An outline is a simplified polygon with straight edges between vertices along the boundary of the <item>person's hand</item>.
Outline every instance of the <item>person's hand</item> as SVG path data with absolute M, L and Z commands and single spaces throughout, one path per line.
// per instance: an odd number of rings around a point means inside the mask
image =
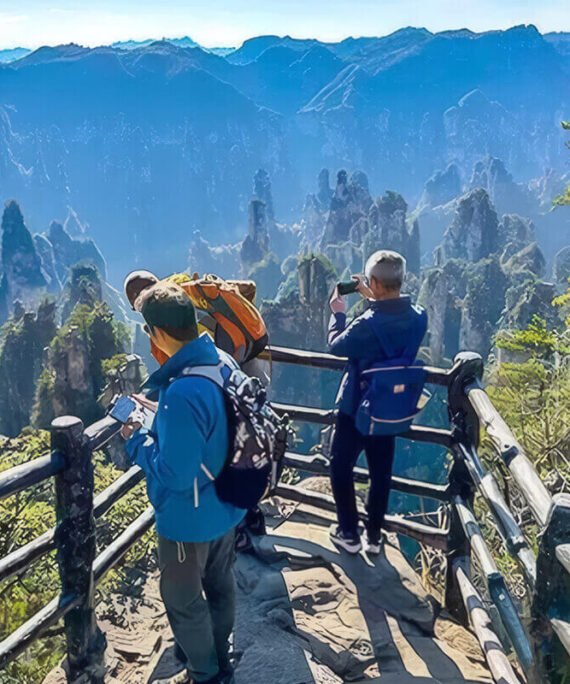
M 346 308 L 345 303 L 343 298 L 338 291 L 338 287 L 335 287 L 333 293 L 329 302 L 330 308 L 333 314 L 340 313 L 345 313 Z
M 137 431 L 143 426 L 140 422 L 130 422 L 123 425 L 120 432 L 121 437 L 125 440 L 127 440 Z
M 374 294 L 370 288 L 367 284 L 366 280 L 363 276 L 357 275 L 353 275 L 352 278 L 358 282 L 357 291 L 363 297 L 367 299 L 374 299 Z

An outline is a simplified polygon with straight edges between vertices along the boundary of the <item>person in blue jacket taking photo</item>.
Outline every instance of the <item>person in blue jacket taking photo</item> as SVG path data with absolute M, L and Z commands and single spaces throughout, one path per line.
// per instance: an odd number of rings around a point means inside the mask
M 331 483 L 337 509 L 338 527 L 330 533 L 333 543 L 350 553 L 358 553 L 362 547 L 358 526 L 359 521 L 354 488 L 353 471 L 360 454 L 364 450 L 369 469 L 370 483 L 366 506 L 368 516 L 364 538 L 364 548 L 370 554 L 379 554 L 382 544 L 381 532 L 388 504 L 395 447 L 395 435 L 413 419 L 410 415 L 398 416 L 398 408 L 414 388 L 414 408 L 403 412 L 408 413 L 415 411 L 417 379 L 408 382 L 407 369 L 413 365 L 427 327 L 427 313 L 401 293 L 406 267 L 405 259 L 395 251 L 381 250 L 370 256 L 365 267 L 365 279 L 354 275 L 358 282 L 357 291 L 370 302 L 367 310 L 347 326 L 345 301 L 336 288 L 330 300 L 331 316 L 328 334 L 330 353 L 349 359 L 337 398 L 337 416 L 331 448 Z M 372 373 L 379 379 L 391 379 L 376 402 L 384 405 L 386 420 L 370 417 L 370 406 L 376 399 L 370 398 L 369 381 Z
M 146 431 L 137 424 L 127 424 L 123 429 L 123 436 L 128 439 L 126 447 L 132 461 L 143 469 L 146 475 L 148 495 L 155 511 L 160 573 L 160 589 L 177 647 L 177 656 L 184 661 L 194 682 L 220 684 L 233 681 L 228 642 L 235 616 L 235 591 L 233 574 L 235 529 L 247 511 L 218 499 L 214 482 L 226 463 L 229 446 L 228 422 L 222 389 L 208 378 L 189 374 L 192 368 L 208 366 L 218 367 L 225 358 L 208 335 L 199 336 L 193 304 L 183 290 L 176 284 L 158 283 L 144 290 L 137 301 L 137 306 L 146 322 L 145 331 L 168 359 L 147 381 L 146 388 L 159 403 L 151 431 Z

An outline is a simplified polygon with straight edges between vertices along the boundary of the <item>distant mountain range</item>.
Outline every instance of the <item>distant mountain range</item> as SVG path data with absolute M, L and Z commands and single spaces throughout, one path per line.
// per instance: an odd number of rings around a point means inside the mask
M 460 35 L 471 36 L 478 35 L 466 29 L 442 32 L 438 34 L 433 34 L 426 29 L 411 29 L 407 28 L 381 38 L 372 37 L 348 38 L 340 43 L 323 43 L 315 39 L 295 39 L 288 36 L 282 37 L 274 35 L 262 36 L 246 40 L 241 48 L 229 47 L 204 47 L 189 37 L 136 40 L 117 41 L 110 46 L 114 48 L 128 50 L 147 47 L 154 43 L 164 41 L 181 48 L 193 48 L 198 47 L 205 51 L 222 56 L 227 56 L 234 53 L 230 59 L 232 63 L 243 64 L 256 59 L 265 49 L 279 45 L 299 50 L 303 50 L 316 45 L 324 45 L 342 57 L 361 52 L 368 47 L 374 48 L 382 41 L 386 47 L 392 42 L 398 42 L 398 50 L 402 47 L 401 39 L 404 32 L 413 37 L 422 34 L 425 38 L 435 35 Z M 564 32 L 552 32 L 543 35 L 544 39 L 554 44 L 559 51 L 566 54 L 570 53 L 570 33 Z M 10 63 L 29 54 L 34 50 L 23 47 L 17 47 L 8 49 L 0 50 L 0 63 Z
M 272 178 L 277 216 L 284 221 L 299 215 L 306 193 L 314 188 L 321 167 L 365 170 L 373 187 L 398 190 L 412 203 L 417 202 L 428 178 L 454 161 L 464 179 L 470 178 L 474 165 L 489 154 L 502 160 L 519 183 L 548 178 L 548 188 L 568 170 L 568 156 L 559 122 L 570 117 L 570 33 L 541 35 L 533 25 L 478 34 L 467 30 L 432 33 L 424 29 L 406 28 L 385 37 L 351 38 L 335 44 L 262 35 L 223 55 L 204 50 L 188 39 L 133 43 L 90 49 L 72 45 L 42 48 L 0 67 L 0 198 L 17 197 L 34 230 L 43 230 L 50 219 L 75 211 L 106 254 L 112 279 L 137 262 L 163 271 L 181 266 L 194 229 L 198 228 L 214 243 L 243 236 L 253 173 L 264 167 Z
M 225 55 L 236 50 L 236 47 L 219 47 L 207 48 L 194 41 L 194 40 L 187 36 L 180 38 L 164 38 L 163 40 L 181 48 L 190 48 L 199 47 L 205 51 L 220 55 Z M 0 50 L 0 63 L 9 63 L 17 60 L 31 53 L 33 50 L 23 47 L 18 47 L 9 49 Z M 135 40 L 118 41 L 110 45 L 111 47 L 124 50 L 129 50 L 146 47 L 156 42 L 156 38 L 139 41 Z
M 9 63 L 15 61 L 20 58 L 25 56 L 31 52 L 31 50 L 26 48 L 17 47 L 17 48 L 8 49 L 0 50 L 0 63 Z

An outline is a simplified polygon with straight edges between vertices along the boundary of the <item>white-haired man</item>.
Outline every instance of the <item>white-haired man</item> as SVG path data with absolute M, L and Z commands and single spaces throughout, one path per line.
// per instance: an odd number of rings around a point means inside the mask
M 333 543 L 351 553 L 358 553 L 362 547 L 358 529 L 358 515 L 354 490 L 353 471 L 360 453 L 365 452 L 370 474 L 370 485 L 367 501 L 368 518 L 364 540 L 365 549 L 371 554 L 380 553 L 382 539 L 381 532 L 388 503 L 395 446 L 395 436 L 365 436 L 356 429 L 355 416 L 362 397 L 361 373 L 375 363 L 399 358 L 405 351 L 415 358 L 427 327 L 427 316 L 423 309 L 413 304 L 409 296 L 400 295 L 407 265 L 403 256 L 393 251 L 381 250 L 369 257 L 365 267 L 365 281 L 359 278 L 358 292 L 370 302 L 369 308 L 347 327 L 344 301 L 336 288 L 330 300 L 332 314 L 329 329 L 328 341 L 331 353 L 348 358 L 348 366 L 337 397 L 338 412 L 331 450 L 331 482 L 337 508 L 338 526 L 331 536 Z

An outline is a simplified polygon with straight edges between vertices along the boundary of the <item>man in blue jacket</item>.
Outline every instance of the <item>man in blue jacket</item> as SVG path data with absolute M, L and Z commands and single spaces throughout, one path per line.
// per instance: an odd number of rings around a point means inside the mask
M 193 681 L 217 684 L 231 681 L 231 668 L 228 656 L 228 640 L 233 627 L 235 611 L 234 565 L 234 530 L 245 514 L 243 510 L 220 501 L 216 493 L 213 480 L 221 471 L 228 453 L 228 426 L 222 390 L 208 378 L 183 374 L 185 370 L 197 366 L 217 366 L 221 360 L 220 353 L 208 335 L 198 336 L 195 310 L 190 300 L 181 288 L 174 284 L 159 283 L 143 291 L 137 304 L 146 322 L 145 328 L 155 344 L 170 358 L 148 379 L 147 386 L 158 399 L 158 408 L 151 431 L 136 430 L 127 443 L 127 450 L 133 462 L 140 466 L 146 474 L 148 495 L 155 510 L 160 572 L 160 589 L 177 645 L 184 655 Z M 126 426 L 123 436 L 128 437 L 136 426 Z
M 358 291 L 370 301 L 369 308 L 347 327 L 344 301 L 336 289 L 330 301 L 332 314 L 329 326 L 328 340 L 331 353 L 348 359 L 347 369 L 337 396 L 338 412 L 331 449 L 331 482 L 338 513 L 338 528 L 330 534 L 333 542 L 350 553 L 358 553 L 362 547 L 358 529 L 358 515 L 354 490 L 353 471 L 360 453 L 365 452 L 370 475 L 370 485 L 366 504 L 368 516 L 364 541 L 366 551 L 371 554 L 379 554 L 381 547 L 381 531 L 388 503 L 396 438 L 392 436 L 363 436 L 355 427 L 355 415 L 361 399 L 361 373 L 374 363 L 399 357 L 412 344 L 416 355 L 426 330 L 427 318 L 424 310 L 412 304 L 410 297 L 400 295 L 405 272 L 405 259 L 396 252 L 382 250 L 373 254 L 366 263 L 365 272 L 367 284 L 359 280 Z

